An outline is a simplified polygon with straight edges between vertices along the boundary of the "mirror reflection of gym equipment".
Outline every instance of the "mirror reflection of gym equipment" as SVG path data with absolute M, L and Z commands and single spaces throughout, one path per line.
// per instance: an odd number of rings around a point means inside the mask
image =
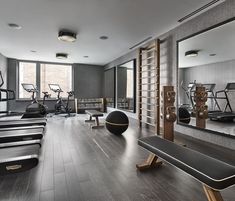
M 232 50 L 233 46 L 232 38 L 229 36 L 225 39 L 223 35 L 231 35 L 235 34 L 234 26 L 234 22 L 230 22 L 213 29 L 185 39 L 178 42 L 179 54 L 178 56 L 179 60 L 178 64 L 179 70 L 179 84 L 178 88 L 179 94 L 178 98 L 179 102 L 178 108 L 179 106 L 181 113 L 181 121 L 178 122 L 183 125 L 187 125 L 196 126 L 194 93 L 196 85 L 205 87 L 207 94 L 208 117 L 206 119 L 206 124 L 205 129 L 206 129 L 230 135 L 235 135 L 235 104 L 234 100 L 235 94 L 235 77 L 233 71 L 233 64 L 235 57 Z M 190 122 L 184 122 L 184 116 L 187 118 L 190 114 Z M 216 45 L 216 41 L 224 41 L 220 45 Z

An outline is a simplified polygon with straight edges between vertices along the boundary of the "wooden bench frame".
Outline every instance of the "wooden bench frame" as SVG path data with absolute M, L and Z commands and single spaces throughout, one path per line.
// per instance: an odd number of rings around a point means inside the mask
M 103 116 L 103 113 L 100 112 L 95 110 L 85 110 L 85 113 L 89 115 L 89 119 L 84 121 L 87 123 L 94 123 L 96 124 L 91 126 L 92 129 L 103 128 L 104 126 L 105 125 L 100 125 L 99 118 L 99 117 Z M 93 116 L 95 119 L 94 121 L 92 118 Z

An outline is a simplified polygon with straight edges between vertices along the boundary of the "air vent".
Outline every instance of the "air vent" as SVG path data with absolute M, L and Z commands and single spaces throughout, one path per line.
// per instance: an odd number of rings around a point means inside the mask
M 198 15 L 212 8 L 225 1 L 226 0 L 213 0 L 194 11 L 185 16 L 178 20 L 179 23 L 180 21 L 180 23 L 184 21 L 189 20 L 189 19 Z
M 131 50 L 141 45 L 151 39 L 153 38 L 151 37 L 149 37 L 145 39 L 136 44 L 129 48 Z

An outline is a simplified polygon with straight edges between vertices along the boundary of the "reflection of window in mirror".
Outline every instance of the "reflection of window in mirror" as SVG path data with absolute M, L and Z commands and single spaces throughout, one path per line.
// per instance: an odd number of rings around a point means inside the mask
M 127 69 L 127 86 L 126 97 L 129 98 L 133 98 L 133 69 Z
M 117 108 L 120 109 L 132 112 L 135 112 L 135 60 L 131 60 L 131 61 L 125 63 L 118 66 L 117 71 Z

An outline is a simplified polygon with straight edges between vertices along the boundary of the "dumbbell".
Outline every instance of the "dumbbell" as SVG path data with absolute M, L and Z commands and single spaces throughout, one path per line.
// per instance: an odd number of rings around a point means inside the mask
M 206 105 L 204 105 L 197 108 L 198 117 L 203 119 L 207 119 L 208 117 L 208 106 Z
M 175 107 L 173 106 L 168 106 L 166 109 L 166 120 L 172 122 L 174 122 L 176 120 L 177 116 L 176 117 Z

